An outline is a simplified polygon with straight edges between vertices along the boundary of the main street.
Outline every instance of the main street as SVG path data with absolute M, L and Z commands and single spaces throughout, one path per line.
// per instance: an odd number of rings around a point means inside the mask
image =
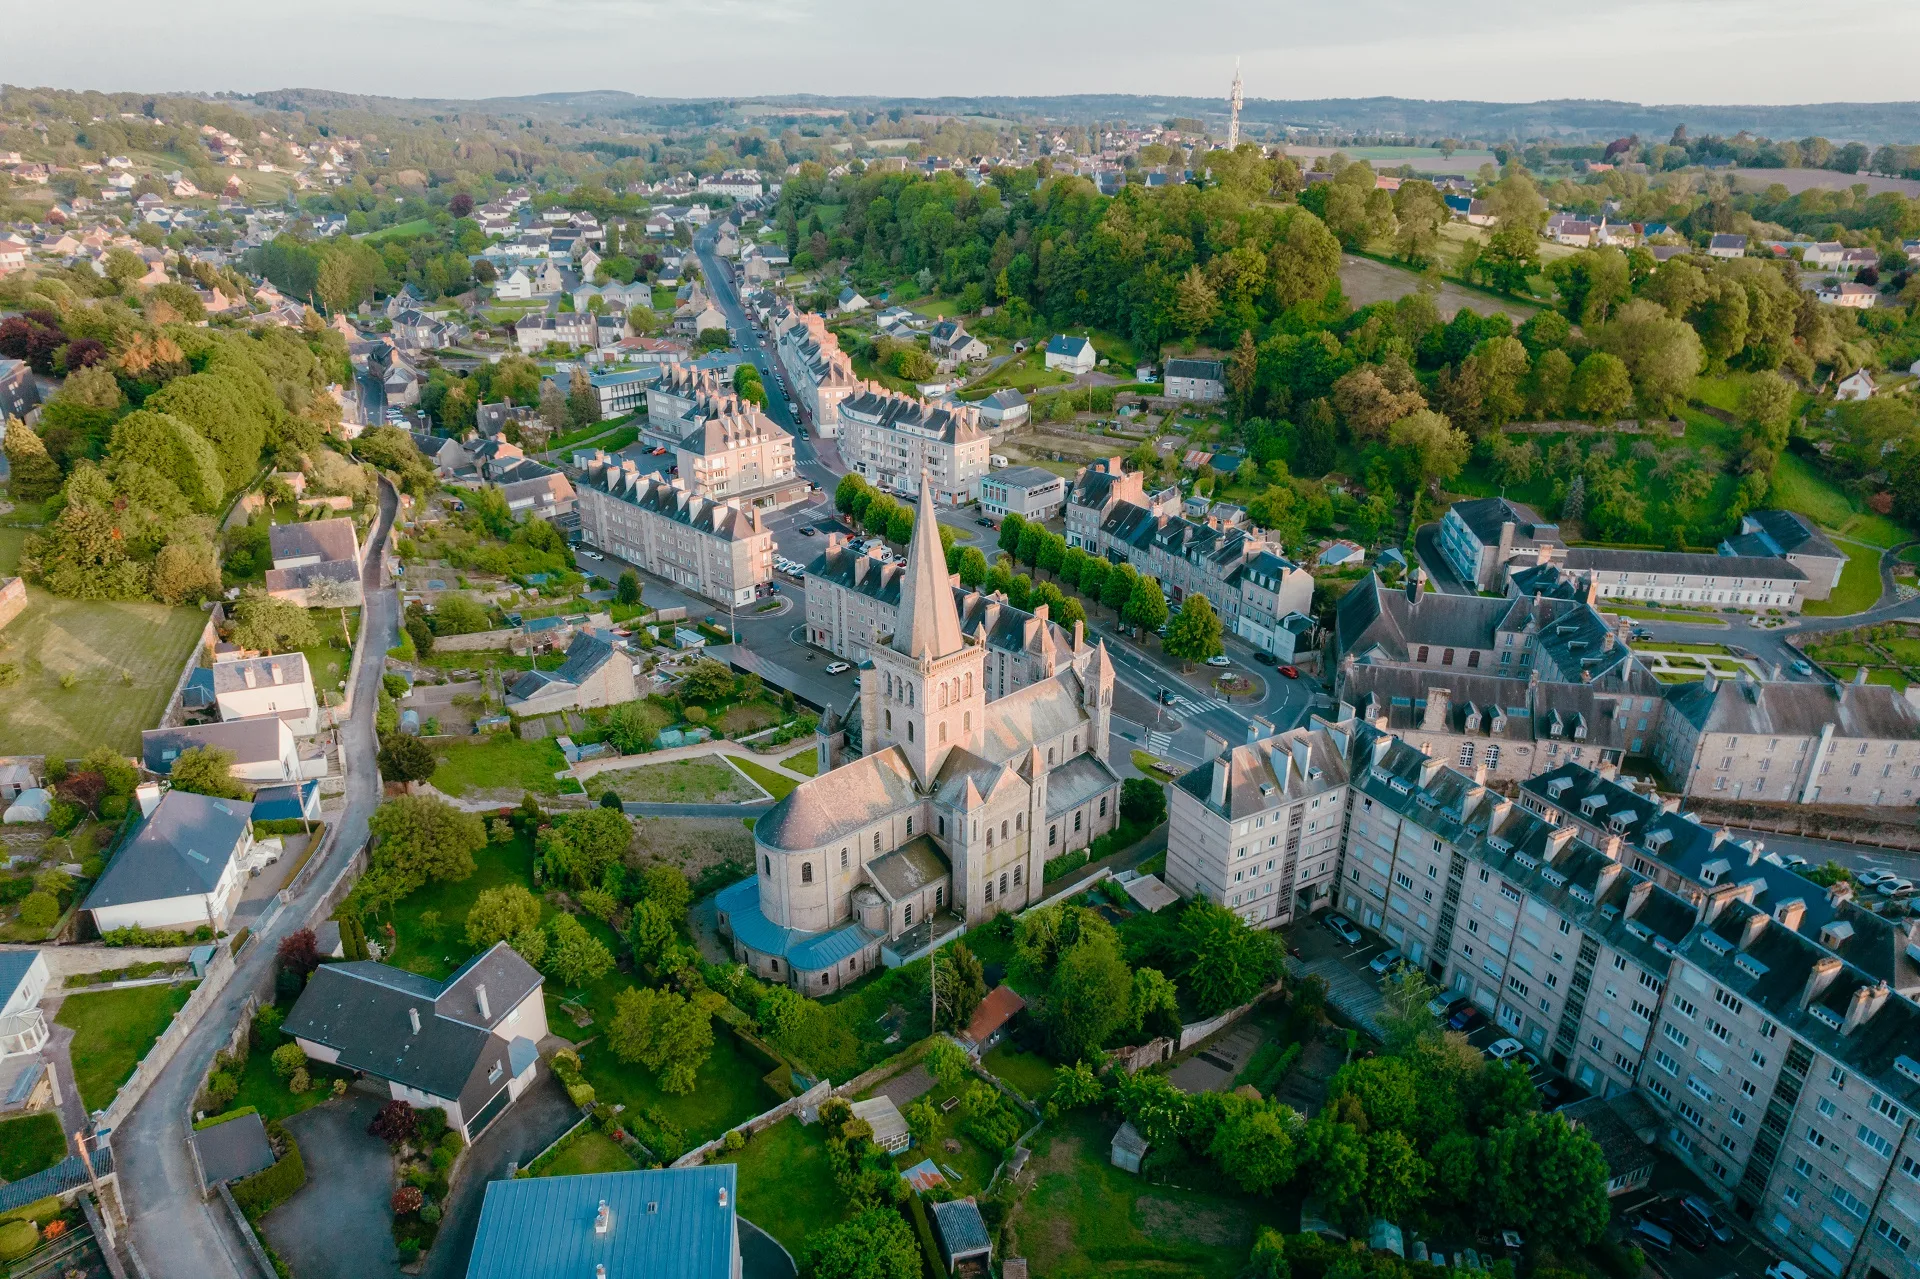
M 381 658 L 398 629 L 394 592 L 383 588 L 383 548 L 398 506 L 394 490 L 382 482 L 376 529 L 367 541 L 360 665 L 352 691 L 356 711 L 341 728 L 341 758 L 347 784 L 345 808 L 333 817 L 334 837 L 321 865 L 298 895 L 257 927 L 218 1005 L 208 1012 L 111 1139 L 135 1245 L 153 1277 L 192 1276 L 196 1279 L 257 1279 L 255 1264 L 245 1255 L 229 1219 L 217 1202 L 200 1199 L 183 1124 L 216 1052 L 227 1044 L 248 994 L 269 983 L 279 941 L 303 927 L 368 837 L 368 820 L 380 798 L 372 711 L 384 664 Z

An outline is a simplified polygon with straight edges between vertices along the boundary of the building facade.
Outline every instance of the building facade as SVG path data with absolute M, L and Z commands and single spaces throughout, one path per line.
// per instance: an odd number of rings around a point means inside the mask
M 744 497 L 794 480 L 796 471 L 792 437 L 750 405 L 732 396 L 682 437 L 675 450 L 680 476 L 694 493 L 719 499 Z
M 824 438 L 837 438 L 841 433 L 839 410 L 841 403 L 856 393 L 861 384 L 850 362 L 820 315 L 789 310 L 769 316 L 769 327 L 776 335 L 775 355 L 787 378 L 789 392 L 801 411 L 803 424 L 808 424 Z
M 1460 579 L 1482 590 L 1504 591 L 1507 566 L 1521 568 L 1564 560 L 1567 549 L 1555 525 L 1546 522 L 1531 508 L 1499 497 L 1456 502 L 1442 520 L 1438 539 L 1443 557 Z
M 1570 571 L 1590 575 L 1599 597 L 1647 603 L 1736 606 L 1798 612 L 1802 604 L 1808 579 L 1806 573 L 1785 558 L 1596 548 L 1574 548 L 1567 551 L 1565 565 Z
M 1164 368 L 1164 392 L 1168 398 L 1201 402 L 1217 402 L 1225 399 L 1226 389 L 1224 366 L 1220 360 L 1177 358 L 1166 361 Z
M 982 510 L 991 517 L 1002 518 L 1009 514 L 1018 514 L 1030 522 L 1049 520 L 1059 515 L 1066 504 L 1067 483 L 1063 477 L 1038 467 L 1010 467 L 988 472 L 980 481 L 980 499 Z
M 839 408 L 842 459 L 875 486 L 897 494 L 911 494 L 924 473 L 931 485 L 936 501 L 952 506 L 978 499 L 980 483 L 989 470 L 989 442 L 972 405 L 940 404 L 895 393 L 877 384 L 863 383 L 859 392 L 840 401 Z
M 611 460 L 588 469 L 577 492 L 584 540 L 707 598 L 738 604 L 751 603 L 773 576 L 773 536 L 752 507 L 690 493 L 680 479 L 670 482 L 639 473 L 629 460 L 615 465 Z

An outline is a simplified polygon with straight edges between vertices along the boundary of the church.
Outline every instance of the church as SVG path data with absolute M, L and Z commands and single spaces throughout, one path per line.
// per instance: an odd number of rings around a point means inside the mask
M 990 699 L 984 634 L 964 627 L 941 545 L 929 480 L 923 475 L 893 634 L 878 639 L 861 665 L 861 692 L 843 723 L 828 713 L 821 722 L 819 774 L 799 785 L 754 824 L 756 875 L 722 891 L 717 900 L 720 927 L 737 958 L 758 976 L 815 996 L 829 994 L 878 966 L 903 963 L 1000 911 L 1017 911 L 1042 898 L 1045 861 L 1080 848 L 1118 823 L 1120 780 L 1107 764 L 1114 670 L 1103 642 L 1091 645 L 1076 623 L 1063 661 L 1051 675 Z M 1044 605 L 1034 616 L 1048 626 Z

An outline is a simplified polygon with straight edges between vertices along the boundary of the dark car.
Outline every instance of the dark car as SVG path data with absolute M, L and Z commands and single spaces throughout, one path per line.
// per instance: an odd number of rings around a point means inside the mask
M 1456 1031 L 1469 1031 L 1484 1023 L 1485 1019 L 1484 1015 L 1477 1006 L 1469 1004 L 1455 1012 L 1447 1021 L 1448 1029 Z
M 1277 659 L 1273 654 L 1263 651 L 1256 651 L 1254 655 L 1254 660 L 1260 664 L 1268 666 L 1273 666 L 1277 664 Z
M 1564 1081 L 1548 1078 L 1538 1084 L 1540 1111 L 1549 1113 L 1568 1103 L 1572 1099 L 1569 1087 Z
M 989 517 L 977 517 L 975 521 L 977 525 L 985 527 L 993 527 L 993 522 Z
M 797 529 L 798 533 L 805 536 L 812 536 L 816 535 L 817 531 L 815 527 L 811 525 L 806 525 Z
M 1662 1206 L 1666 1210 L 1656 1215 L 1652 1215 L 1652 1219 L 1669 1231 L 1681 1245 L 1693 1252 L 1704 1252 L 1711 1241 L 1708 1231 L 1676 1203 L 1670 1203 Z
M 1681 1200 L 1677 1217 L 1689 1219 L 1722 1244 L 1732 1244 L 1736 1239 L 1729 1225 L 1708 1202 L 1699 1196 L 1691 1195 Z

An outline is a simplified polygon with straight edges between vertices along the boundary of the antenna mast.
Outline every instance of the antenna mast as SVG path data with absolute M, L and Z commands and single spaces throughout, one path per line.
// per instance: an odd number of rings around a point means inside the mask
M 1243 102 L 1243 87 L 1239 59 L 1236 57 L 1236 69 L 1229 96 L 1230 111 L 1226 146 L 1228 150 L 1234 149 L 1239 139 L 1240 114 Z

